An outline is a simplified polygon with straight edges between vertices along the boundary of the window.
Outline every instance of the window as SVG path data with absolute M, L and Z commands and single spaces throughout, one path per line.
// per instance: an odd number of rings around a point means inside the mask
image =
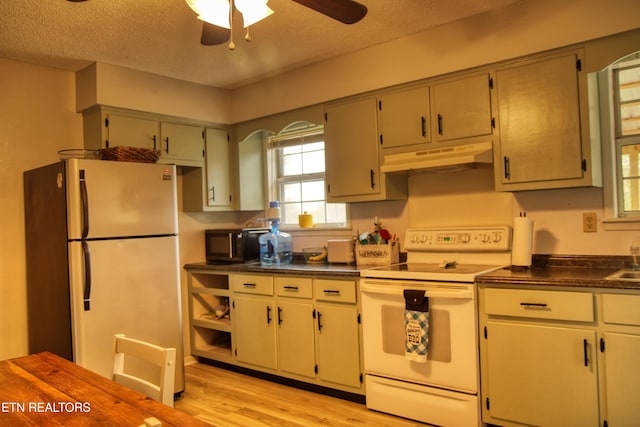
M 600 126 L 603 148 L 604 193 L 606 222 L 610 223 L 610 229 L 629 229 L 615 226 L 615 222 L 633 224 L 632 229 L 636 229 L 640 220 L 640 52 L 624 57 L 596 75 L 600 101 Z M 595 88 L 590 86 L 590 91 Z
M 640 214 L 640 88 L 640 62 L 636 61 L 630 63 L 622 63 L 620 68 L 613 69 L 616 99 L 616 143 L 618 180 L 617 191 L 621 195 L 619 211 L 623 216 Z
M 313 215 L 313 221 L 316 226 L 335 226 L 344 227 L 347 223 L 347 211 L 345 203 L 326 203 L 325 192 L 325 150 L 323 127 L 310 124 L 306 122 L 298 122 L 285 128 L 282 132 L 269 138 L 269 172 L 271 184 L 270 194 L 272 200 L 279 200 L 281 204 L 281 224 L 292 226 L 298 224 L 298 215 L 305 212 Z

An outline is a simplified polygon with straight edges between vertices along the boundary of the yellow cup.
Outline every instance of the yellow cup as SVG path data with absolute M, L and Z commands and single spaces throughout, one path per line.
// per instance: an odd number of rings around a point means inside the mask
M 308 214 L 306 211 L 304 213 L 299 215 L 298 218 L 298 223 L 301 228 L 312 228 L 313 226 L 313 219 L 312 214 Z

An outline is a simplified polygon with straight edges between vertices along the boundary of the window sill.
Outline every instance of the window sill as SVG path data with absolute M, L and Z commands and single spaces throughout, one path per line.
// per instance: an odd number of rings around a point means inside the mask
M 282 231 L 300 236 L 309 235 L 317 235 L 323 233 L 331 234 L 333 235 L 340 234 L 344 234 L 351 237 L 351 226 L 340 227 L 336 226 L 315 226 L 311 228 L 302 228 L 295 226 L 281 226 L 280 229 Z
M 631 218 L 607 218 L 603 219 L 603 226 L 604 230 L 608 231 L 621 230 L 640 230 L 640 217 L 633 217 Z

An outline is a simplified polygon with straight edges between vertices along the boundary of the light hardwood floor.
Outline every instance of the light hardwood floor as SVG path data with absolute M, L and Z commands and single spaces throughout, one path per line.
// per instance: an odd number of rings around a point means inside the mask
M 212 366 L 198 363 L 186 367 L 186 389 L 181 399 L 175 402 L 175 407 L 215 426 L 231 426 L 254 427 L 275 426 L 279 427 L 310 426 L 366 426 L 413 427 L 426 425 L 417 422 L 369 410 L 362 404 L 332 397 L 276 383 Z

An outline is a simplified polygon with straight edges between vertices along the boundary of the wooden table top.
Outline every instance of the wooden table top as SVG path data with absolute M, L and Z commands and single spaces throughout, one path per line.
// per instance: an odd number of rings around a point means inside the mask
M 138 427 L 145 424 L 145 420 L 153 417 L 160 421 L 163 426 L 205 426 L 209 425 L 185 413 L 153 400 L 133 390 L 112 381 L 49 352 L 44 352 L 0 362 L 0 426 L 21 426 L 25 425 L 42 426 L 93 426 L 97 425 Z

